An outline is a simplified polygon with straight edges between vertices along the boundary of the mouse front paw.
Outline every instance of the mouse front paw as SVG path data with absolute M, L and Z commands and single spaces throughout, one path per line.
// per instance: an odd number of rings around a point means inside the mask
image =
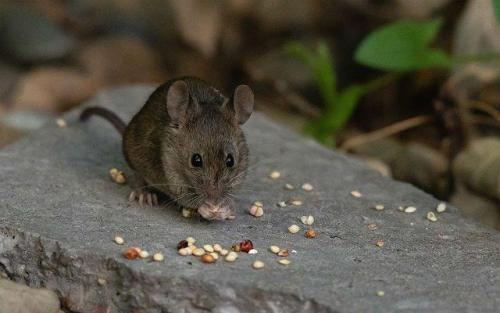
M 128 197 L 129 201 L 137 201 L 142 208 L 145 204 L 152 207 L 153 206 L 158 206 L 158 197 L 156 193 L 150 191 L 144 190 L 133 190 Z

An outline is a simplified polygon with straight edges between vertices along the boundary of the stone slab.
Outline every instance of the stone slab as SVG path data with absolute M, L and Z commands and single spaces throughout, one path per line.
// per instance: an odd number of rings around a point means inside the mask
M 12 280 L 23 281 L 34 287 L 44 286 L 57 292 L 66 308 L 79 312 L 438 312 L 498 312 L 500 307 L 500 233 L 461 217 L 457 209 L 450 206 L 435 224 L 426 220 L 425 214 L 436 207 L 438 200 L 412 186 L 383 177 L 359 163 L 275 124 L 260 114 L 254 114 L 245 127 L 252 155 L 252 164 L 246 186 L 239 194 L 237 219 L 226 222 L 207 222 L 198 218 L 186 219 L 174 207 L 144 208 L 127 201 L 128 187 L 113 183 L 108 176 L 108 169 L 118 167 L 129 173 L 122 156 L 119 136 L 109 124 L 96 118 L 85 124 L 76 121 L 80 108 L 66 116 L 68 127 L 47 126 L 31 136 L 0 151 L 0 267 Z M 258 255 L 241 255 L 237 262 L 230 264 L 220 261 L 212 265 L 203 264 L 195 258 L 176 256 L 175 245 L 187 236 L 194 236 L 201 243 L 220 243 L 226 247 L 243 239 L 251 239 L 259 251 Z M 109 107 L 127 120 L 141 106 L 152 89 L 146 85 L 110 90 L 98 95 L 88 104 Z M 111 239 L 120 233 L 129 245 L 165 253 L 165 262 L 127 261 L 120 256 L 125 247 L 116 245 Z M 300 224 L 299 217 L 307 214 L 315 216 L 316 239 L 307 239 L 300 233 L 293 235 L 286 232 L 290 224 Z M 266 250 L 272 244 L 296 250 L 290 257 L 292 264 L 287 267 L 278 264 L 276 256 Z M 266 215 L 257 219 L 245 213 L 254 200 L 264 201 Z M 303 198 L 304 206 L 280 208 L 275 203 L 295 196 Z M 301 190 L 287 191 L 283 187 L 286 182 L 298 186 L 305 182 L 313 183 L 315 190 L 308 193 Z M 418 212 L 411 214 L 399 212 L 397 206 L 415 205 Z M 249 265 L 257 258 L 267 263 L 265 269 L 255 270 Z M 267 178 L 270 170 L 279 170 L 283 176 L 277 180 Z M 359 190 L 364 196 L 356 199 L 350 195 L 351 190 Z M 374 204 L 383 204 L 387 208 L 382 211 L 370 209 Z M 386 245 L 381 249 L 374 244 L 383 239 Z M 372 231 L 366 226 L 374 222 L 378 228 Z M 377 291 L 384 291 L 384 296 L 377 295 Z

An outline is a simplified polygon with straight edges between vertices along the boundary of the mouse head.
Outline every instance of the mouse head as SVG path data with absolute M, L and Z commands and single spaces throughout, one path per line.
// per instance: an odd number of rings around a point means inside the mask
M 237 87 L 232 98 L 228 99 L 223 96 L 214 88 L 180 80 L 173 83 L 170 87 L 167 94 L 167 110 L 171 121 L 167 131 L 166 143 L 162 150 L 165 174 L 171 191 L 175 196 L 178 203 L 185 206 L 197 208 L 201 216 L 207 219 L 226 219 L 233 215 L 232 206 L 233 191 L 238 187 L 245 178 L 248 162 L 248 149 L 245 138 L 240 126 L 248 120 L 253 110 L 254 96 L 251 88 L 243 84 Z

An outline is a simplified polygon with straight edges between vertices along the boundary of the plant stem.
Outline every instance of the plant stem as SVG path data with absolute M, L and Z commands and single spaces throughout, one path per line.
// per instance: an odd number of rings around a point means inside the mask
M 500 52 L 490 52 L 477 54 L 467 55 L 461 55 L 453 56 L 451 61 L 455 64 L 462 64 L 476 62 L 484 62 L 496 60 L 500 60 Z
M 389 72 L 391 73 L 387 73 L 382 76 L 372 80 L 362 85 L 362 86 L 364 90 L 364 94 L 369 93 L 387 85 L 399 79 L 403 74 L 402 72 Z

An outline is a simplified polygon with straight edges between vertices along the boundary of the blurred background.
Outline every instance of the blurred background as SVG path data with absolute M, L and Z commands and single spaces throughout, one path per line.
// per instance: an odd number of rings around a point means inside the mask
M 413 184 L 459 207 L 467 215 L 500 230 L 500 0 L 308 0 L 36 0 L 12 1 L 0 0 L 0 149 L 48 122 L 54 123 L 59 115 L 88 99 L 102 89 L 133 83 L 160 83 L 175 76 L 192 75 L 205 79 L 229 94 L 237 84 L 248 83 L 256 94 L 257 109 L 277 121 L 363 161 L 384 175 Z

